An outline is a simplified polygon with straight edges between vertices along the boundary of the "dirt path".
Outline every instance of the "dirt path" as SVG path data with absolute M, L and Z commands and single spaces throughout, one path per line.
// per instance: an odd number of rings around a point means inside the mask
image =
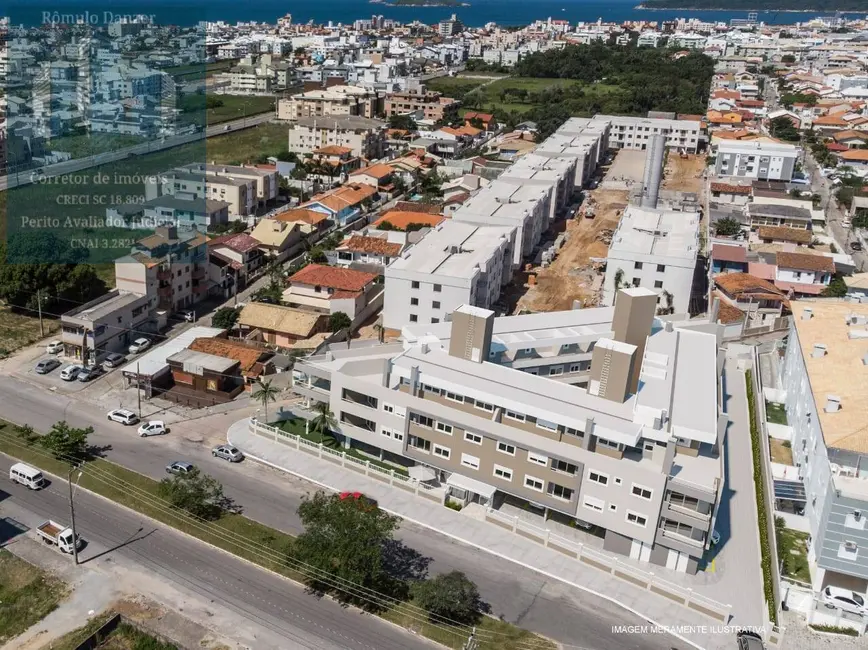
M 688 154 L 686 158 L 682 158 L 675 150 L 670 150 L 668 155 L 664 173 L 664 180 L 662 184 L 662 189 L 675 191 L 699 193 L 703 187 L 702 174 L 706 166 L 706 160 L 704 155 Z

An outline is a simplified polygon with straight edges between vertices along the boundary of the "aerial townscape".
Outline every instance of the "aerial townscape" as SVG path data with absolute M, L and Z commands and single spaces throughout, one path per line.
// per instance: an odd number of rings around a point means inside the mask
M 794 650 L 866 648 L 868 618 L 868 4 L 847 0 L 626 1 L 336 0 L 321 3 L 80 5 L 8 6 L 0 28 L 0 650 L 314 650 Z

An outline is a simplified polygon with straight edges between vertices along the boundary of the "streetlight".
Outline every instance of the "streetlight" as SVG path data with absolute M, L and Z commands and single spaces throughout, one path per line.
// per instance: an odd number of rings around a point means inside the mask
M 71 521 L 72 536 L 73 556 L 75 565 L 79 565 L 78 552 L 78 536 L 76 530 L 74 503 L 73 498 L 74 496 L 72 478 L 73 472 L 80 467 L 73 464 L 70 468 L 68 475 L 69 502 Z M 83 473 L 80 469 L 75 483 L 76 489 Z

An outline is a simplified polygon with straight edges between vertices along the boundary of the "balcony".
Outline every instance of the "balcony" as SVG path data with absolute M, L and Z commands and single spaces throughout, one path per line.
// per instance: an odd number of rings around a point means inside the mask
M 667 501 L 665 505 L 664 515 L 671 516 L 676 520 L 685 523 L 701 528 L 707 529 L 711 517 L 710 513 L 703 513 L 691 508 L 675 504 Z
M 172 279 L 172 273 L 171 269 L 159 269 L 157 272 L 157 279 L 161 281 L 167 281 Z
M 342 399 L 343 401 L 358 405 L 375 410 L 378 408 L 378 403 L 376 398 L 370 397 L 349 389 L 344 389 L 342 393 Z
M 192 280 L 200 280 L 206 277 L 208 271 L 202 267 L 198 266 L 193 269 L 192 275 Z
M 173 290 L 171 285 L 167 285 L 158 288 L 158 296 L 161 298 L 165 298 L 170 299 L 173 294 Z

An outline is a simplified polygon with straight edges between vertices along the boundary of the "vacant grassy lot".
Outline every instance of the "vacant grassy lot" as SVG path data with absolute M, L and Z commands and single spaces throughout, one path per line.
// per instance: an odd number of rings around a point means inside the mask
M 293 580 L 302 581 L 305 577 L 294 569 L 288 560 L 293 540 L 291 536 L 239 515 L 225 514 L 216 522 L 202 523 L 180 511 L 170 509 L 159 501 L 157 495 L 158 482 L 108 461 L 100 459 L 86 463 L 79 484 L 83 487 L 263 567 L 277 572 Z M 555 644 L 518 627 L 484 616 L 476 628 L 481 650 L 521 650 L 532 646 L 536 650 L 555 650 Z M 410 602 L 382 612 L 380 616 L 457 650 L 463 648 L 470 632 L 469 628 L 454 629 L 428 624 L 415 605 Z M 52 474 L 65 476 L 69 468 L 64 462 L 57 460 L 35 445 L 24 442 L 17 434 L 17 426 L 0 420 L 0 451 Z M 0 633 L 4 630 L 0 618 Z
M 778 544 L 783 575 L 791 577 L 806 583 L 811 583 L 811 578 L 807 554 L 807 545 L 808 533 L 785 528 L 778 531 L 779 539 Z
M 38 568 L 18 558 L 5 550 L 0 549 L 0 645 L 22 633 L 54 610 L 66 593 L 66 586 L 63 582 Z
M 92 133 L 81 135 L 72 135 L 55 138 L 46 143 L 46 148 L 58 152 L 69 152 L 73 158 L 81 158 L 102 153 L 112 152 L 146 142 L 146 138 L 132 135 L 99 133 Z
M 164 69 L 165 72 L 176 77 L 187 77 L 181 81 L 191 81 L 189 80 L 203 77 L 203 70 L 205 77 L 209 77 L 219 72 L 226 72 L 237 64 L 238 60 L 223 60 L 205 64 L 201 63 L 173 67 Z
M 240 164 L 254 161 L 261 156 L 272 156 L 286 150 L 288 145 L 288 127 L 284 125 L 268 123 L 264 123 L 251 128 L 228 132 L 224 135 L 208 138 L 206 142 L 206 152 L 207 160 L 227 164 Z
M 208 101 L 221 103 L 206 109 L 206 94 L 192 94 L 184 96 L 180 103 L 180 108 L 185 111 L 180 117 L 180 121 L 185 124 L 195 124 L 201 126 L 218 124 L 224 122 L 240 119 L 244 117 L 274 111 L 275 97 L 271 96 L 241 96 L 222 94 L 218 95 L 208 93 Z
M 469 92 L 479 87 L 490 80 L 483 78 L 461 77 L 440 77 L 430 80 L 425 84 L 429 90 L 443 93 L 443 95 L 459 99 Z
M 10 352 L 34 343 L 40 339 L 39 319 L 35 316 L 13 312 L 8 307 L 0 306 L 0 354 L 3 350 Z M 48 319 L 44 319 L 45 332 L 46 336 L 59 331 L 60 325 L 58 321 Z
M 129 624 L 122 622 L 99 644 L 99 650 L 178 650 L 176 645 L 163 642 Z M 114 612 L 106 612 L 92 618 L 87 624 L 53 641 L 50 646 L 51 650 L 76 650 L 82 642 L 112 618 Z
M 783 405 L 766 401 L 766 405 L 767 421 L 776 424 L 787 425 L 787 419 L 785 407 Z

